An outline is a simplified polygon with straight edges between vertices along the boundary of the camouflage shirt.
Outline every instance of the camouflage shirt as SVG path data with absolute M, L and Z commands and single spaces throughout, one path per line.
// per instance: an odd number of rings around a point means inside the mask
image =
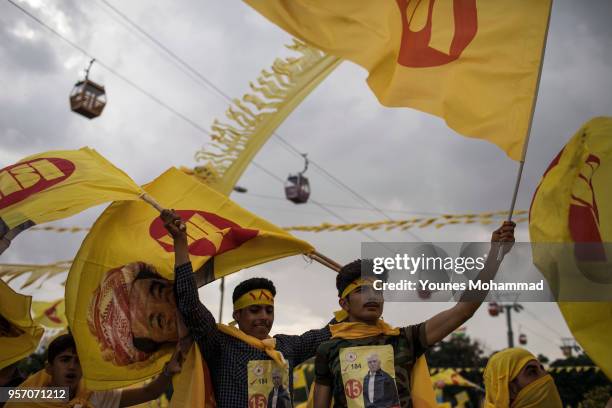
M 326 341 L 318 347 L 315 362 L 315 380 L 317 384 L 326 385 L 332 387 L 332 396 L 334 400 L 333 408 L 347 408 L 347 403 L 341 371 L 340 354 L 341 349 L 350 347 L 367 346 L 391 345 L 393 349 L 396 383 L 401 408 L 411 408 L 412 404 L 410 396 L 410 377 L 413 365 L 420 356 L 424 354 L 427 348 L 425 322 L 416 325 L 400 328 L 400 334 L 396 336 L 381 335 L 359 339 L 350 340 L 337 338 Z

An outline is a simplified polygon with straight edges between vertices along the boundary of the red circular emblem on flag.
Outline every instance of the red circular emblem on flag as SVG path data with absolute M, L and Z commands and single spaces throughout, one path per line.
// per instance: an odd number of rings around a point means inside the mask
M 220 254 L 236 248 L 240 246 L 247 241 L 257 236 L 259 231 L 255 229 L 251 229 L 243 228 L 234 222 L 215 214 L 203 211 L 195 210 L 176 210 L 176 212 L 186 224 L 187 228 L 189 254 L 196 256 L 212 256 Z M 157 217 L 151 224 L 149 230 L 151 237 L 157 241 L 167 252 L 173 252 L 173 240 L 165 228 L 160 217 Z
M 455 29 L 448 53 L 434 48 L 430 45 L 432 32 L 435 28 L 435 23 L 433 19 L 435 0 L 428 0 L 424 2 L 420 0 L 396 0 L 399 7 L 402 19 L 402 32 L 400 49 L 398 57 L 398 63 L 403 66 L 419 68 L 444 65 L 456 60 L 472 41 L 476 35 L 478 28 L 476 0 L 453 0 L 452 4 Z M 424 27 L 418 31 L 412 31 L 410 25 L 419 7 L 427 7 L 427 18 Z
M 75 165 L 71 162 L 65 159 L 59 158 L 39 158 L 19 163 L 3 168 L 0 172 L 0 210 L 24 200 L 34 194 L 45 190 L 57 184 L 62 182 L 72 175 L 75 170 Z

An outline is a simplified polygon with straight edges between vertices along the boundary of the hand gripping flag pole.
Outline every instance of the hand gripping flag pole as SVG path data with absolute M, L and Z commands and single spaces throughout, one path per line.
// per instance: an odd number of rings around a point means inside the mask
M 330 258 L 316 251 L 305 255 L 311 259 L 337 272 L 338 272 L 342 266 L 338 263 Z M 144 193 L 139 196 L 142 200 L 149 204 L 161 213 L 164 209 L 155 199 L 146 193 Z
M 534 97 L 534 101 L 531 110 L 528 129 L 523 146 L 521 158 L 518 170 L 514 189 L 508 214 L 508 218 L 507 221 L 511 221 L 515 206 L 520 185 L 530 138 L 532 129 L 534 115 L 538 97 L 542 71 L 546 47 L 550 24 L 550 17 L 552 9 L 553 1 L 551 1 L 550 6 L 551 10 L 549 10 L 544 39 L 544 44 L 542 48 L 542 54 L 540 60 L 540 65 Z M 504 258 L 503 244 L 499 249 L 497 256 L 497 260 L 500 261 Z

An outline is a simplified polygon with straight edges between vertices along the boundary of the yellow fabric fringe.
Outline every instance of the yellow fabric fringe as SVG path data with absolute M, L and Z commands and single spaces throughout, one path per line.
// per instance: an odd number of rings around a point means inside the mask
M 205 161 L 205 165 L 194 168 L 194 173 L 208 185 L 225 195 L 229 195 L 238 180 L 255 155 L 284 120 L 320 82 L 326 78 L 341 62 L 340 58 L 330 56 L 295 39 L 287 48 L 300 54 L 299 58 L 291 57 L 275 60 L 270 71 L 264 69 L 256 83 L 250 83 L 251 93 L 244 95 L 241 100 L 235 98 L 225 114 L 229 124 L 214 120 L 212 127 L 212 142 L 196 154 L 196 160 Z

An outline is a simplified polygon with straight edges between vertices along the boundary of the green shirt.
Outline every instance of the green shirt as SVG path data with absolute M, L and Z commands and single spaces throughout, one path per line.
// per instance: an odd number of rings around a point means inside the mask
M 427 346 L 425 324 L 421 324 L 400 328 L 400 333 L 396 336 L 381 335 L 359 339 L 348 340 L 339 338 L 331 339 L 318 346 L 315 362 L 315 383 L 332 387 L 332 394 L 334 401 L 333 408 L 342 408 L 349 407 L 345 391 L 354 393 L 355 402 L 359 397 L 363 401 L 363 394 L 368 394 L 364 388 L 368 387 L 364 380 L 356 387 L 351 387 L 344 383 L 342 376 L 340 356 L 341 349 L 366 346 L 378 346 L 391 345 L 393 352 L 393 362 L 395 373 L 395 380 L 401 408 L 409 408 L 413 406 L 410 397 L 410 379 L 412 368 L 417 359 L 425 353 Z M 361 362 L 362 370 L 367 370 L 367 363 L 362 355 L 357 362 Z M 364 402 L 356 402 L 353 406 L 364 406 Z

